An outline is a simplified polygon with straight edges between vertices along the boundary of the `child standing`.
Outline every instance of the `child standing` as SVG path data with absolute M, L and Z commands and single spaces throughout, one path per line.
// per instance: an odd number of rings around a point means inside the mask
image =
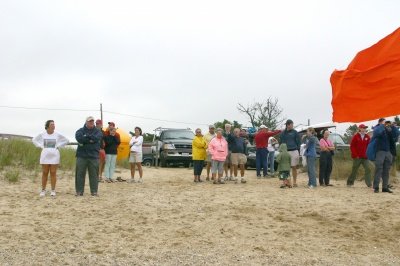
M 284 143 L 282 143 L 279 148 L 279 153 L 276 159 L 278 163 L 278 169 L 277 169 L 279 173 L 279 179 L 283 181 L 282 186 L 281 184 L 280 188 L 292 187 L 289 177 L 290 177 L 291 161 L 291 157 L 287 150 L 287 145 Z

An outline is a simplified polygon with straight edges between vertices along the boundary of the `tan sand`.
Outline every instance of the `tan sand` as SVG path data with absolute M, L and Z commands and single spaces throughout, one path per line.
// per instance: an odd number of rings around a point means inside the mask
M 255 171 L 247 171 L 248 184 L 237 184 L 213 185 L 208 182 L 196 184 L 192 180 L 192 171 L 184 168 L 155 169 L 145 168 L 144 184 L 129 184 L 125 182 L 109 184 L 101 183 L 99 189 L 99 197 L 91 197 L 87 186 L 84 197 L 75 198 L 74 177 L 70 174 L 61 173 L 57 188 L 58 195 L 54 200 L 48 195 L 44 198 L 39 198 L 39 178 L 34 182 L 27 177 L 15 185 L 0 180 L 0 265 L 7 265 L 244 265 L 400 265 L 400 217 L 399 213 L 400 187 L 393 194 L 383 193 L 375 194 L 360 181 L 354 188 L 347 188 L 344 181 L 334 181 L 335 187 L 311 189 L 306 188 L 307 177 L 303 174 L 299 177 L 300 188 L 280 189 L 278 179 L 255 179 Z M 128 179 L 129 173 L 126 169 L 116 175 Z

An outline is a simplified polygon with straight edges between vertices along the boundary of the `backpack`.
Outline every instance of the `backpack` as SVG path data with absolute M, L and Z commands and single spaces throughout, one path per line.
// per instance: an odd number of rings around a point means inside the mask
M 377 150 L 377 142 L 375 137 L 372 137 L 367 147 L 366 153 L 368 160 L 373 161 L 375 161 Z

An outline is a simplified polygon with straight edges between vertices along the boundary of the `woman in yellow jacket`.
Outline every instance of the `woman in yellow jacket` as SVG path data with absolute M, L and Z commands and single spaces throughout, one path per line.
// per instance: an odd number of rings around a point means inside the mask
M 194 182 L 202 182 L 201 178 L 200 178 L 204 165 L 204 160 L 206 159 L 206 155 L 207 143 L 203 136 L 201 132 L 201 129 L 197 128 L 195 131 L 196 134 L 192 142 L 192 156 L 194 172 Z

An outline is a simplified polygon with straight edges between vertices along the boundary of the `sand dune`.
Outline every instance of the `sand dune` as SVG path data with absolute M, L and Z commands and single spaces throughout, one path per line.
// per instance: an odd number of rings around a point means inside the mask
M 192 171 L 184 168 L 155 169 L 145 168 L 144 184 L 129 184 L 125 182 L 109 184 L 101 183 L 99 190 L 100 197 L 91 197 L 87 186 L 84 197 L 76 198 L 74 190 L 74 176 L 60 172 L 56 198 L 39 198 L 39 178 L 33 183 L 28 177 L 16 185 L 0 181 L 0 265 L 41 265 L 50 263 L 56 265 L 348 265 L 400 265 L 400 218 L 399 211 L 400 189 L 391 195 L 386 193 L 375 194 L 360 181 L 354 188 L 347 188 L 344 181 L 334 181 L 335 187 L 311 190 L 306 187 L 306 175 L 300 175 L 300 187 L 292 189 L 280 189 L 278 179 L 256 179 L 254 171 L 247 171 L 248 184 L 236 184 L 229 182 L 224 185 L 213 185 L 208 182 L 198 184 L 192 183 Z M 118 175 L 128 179 L 129 171 L 121 169 Z

